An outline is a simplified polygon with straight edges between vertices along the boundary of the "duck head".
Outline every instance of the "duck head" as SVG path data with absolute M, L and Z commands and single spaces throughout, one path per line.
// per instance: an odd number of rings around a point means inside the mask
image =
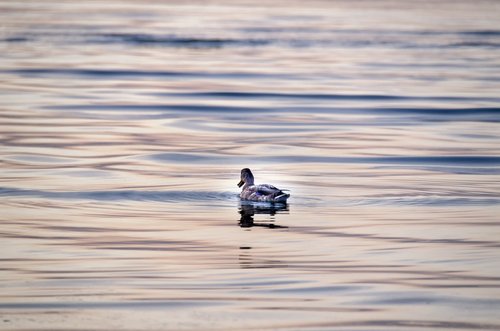
M 254 185 L 254 177 L 250 169 L 246 168 L 245 168 L 241 170 L 241 179 L 239 183 L 237 184 L 239 188 L 240 187 L 245 184 L 245 186 L 249 186 Z

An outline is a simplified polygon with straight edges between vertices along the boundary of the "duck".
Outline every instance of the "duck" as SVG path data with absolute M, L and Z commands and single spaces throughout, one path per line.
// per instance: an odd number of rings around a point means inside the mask
M 286 203 L 288 198 L 290 197 L 290 194 L 286 193 L 272 185 L 266 184 L 254 185 L 254 176 L 249 168 L 245 168 L 241 170 L 240 182 L 237 185 L 243 189 L 240 194 L 240 198 L 243 200 L 263 202 L 282 203 Z

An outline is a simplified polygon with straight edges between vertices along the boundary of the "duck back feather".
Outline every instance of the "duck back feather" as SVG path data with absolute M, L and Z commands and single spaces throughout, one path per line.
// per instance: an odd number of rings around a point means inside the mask
M 250 169 L 246 168 L 241 170 L 241 180 L 239 186 L 243 185 L 242 191 L 240 194 L 240 198 L 244 200 L 256 201 L 269 202 L 278 202 L 285 203 L 290 196 L 290 194 L 286 193 L 272 185 L 266 184 L 255 185 L 253 175 L 250 170 Z

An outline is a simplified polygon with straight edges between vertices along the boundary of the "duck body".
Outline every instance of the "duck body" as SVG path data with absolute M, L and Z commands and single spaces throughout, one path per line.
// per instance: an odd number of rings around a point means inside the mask
M 290 194 L 286 193 L 272 185 L 266 184 L 254 185 L 254 178 L 252 173 L 249 168 L 245 168 L 241 170 L 241 179 L 238 185 L 242 190 L 239 197 L 243 200 L 255 201 L 264 202 L 274 202 L 285 203 L 290 196 Z

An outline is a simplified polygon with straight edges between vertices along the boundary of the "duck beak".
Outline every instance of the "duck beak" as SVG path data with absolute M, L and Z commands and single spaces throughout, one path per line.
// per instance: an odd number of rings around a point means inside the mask
M 242 181 L 241 179 L 240 182 L 236 185 L 239 187 L 241 187 L 244 183 L 243 179 Z

